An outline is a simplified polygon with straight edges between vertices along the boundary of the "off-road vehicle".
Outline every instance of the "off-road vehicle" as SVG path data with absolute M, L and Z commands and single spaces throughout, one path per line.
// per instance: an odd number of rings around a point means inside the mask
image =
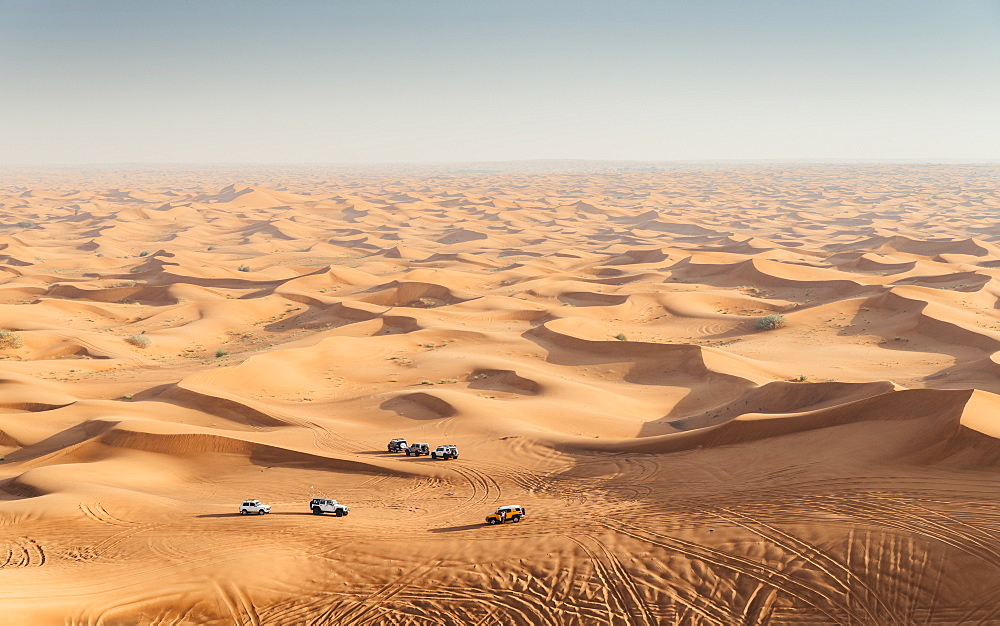
M 322 498 L 315 498 L 310 501 L 310 509 L 314 515 L 320 515 L 324 513 L 333 513 L 339 517 L 348 515 L 350 509 L 345 505 L 339 504 L 337 500 L 326 499 Z
M 431 454 L 432 459 L 457 459 L 459 455 L 456 446 L 448 444 L 437 447 Z
M 388 452 L 392 453 L 396 453 L 402 451 L 407 447 L 407 443 L 405 439 L 398 438 L 396 439 L 392 439 L 388 444 L 387 448 Z
M 506 505 L 498 508 L 496 512 L 492 513 L 485 518 L 487 523 L 491 525 L 502 524 L 508 521 L 516 523 L 526 516 L 525 507 L 522 505 Z
M 413 443 L 408 447 L 403 450 L 407 456 L 417 456 L 430 454 L 430 448 L 428 443 Z
M 239 508 L 239 513 L 242 515 L 257 514 L 262 515 L 271 512 L 271 505 L 262 504 L 259 500 L 253 499 L 249 499 L 244 501 L 243 501 Z

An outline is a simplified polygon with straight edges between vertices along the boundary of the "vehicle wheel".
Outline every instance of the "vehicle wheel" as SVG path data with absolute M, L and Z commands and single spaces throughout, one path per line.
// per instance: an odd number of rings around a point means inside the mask
M 499 521 L 495 518 L 487 518 L 486 520 L 488 524 L 493 525 L 497 524 L 498 522 Z
M 314 507 L 312 510 L 313 514 L 316 515 L 320 515 L 324 512 L 318 507 Z
M 436 452 L 432 452 L 431 455 L 432 459 L 436 459 L 437 457 L 437 456 Z
M 521 520 L 521 516 L 519 515 L 513 515 L 511 519 L 512 522 L 517 523 Z
M 344 516 L 344 512 L 342 510 L 339 510 L 334 514 L 338 517 L 340 517 Z
M 410 456 L 411 454 L 409 450 L 405 451 L 406 456 Z
M 248 513 L 248 511 L 243 509 L 241 509 L 240 512 L 241 515 L 247 515 Z
M 267 512 L 263 509 L 259 509 L 261 510 L 258 510 L 258 514 L 261 515 L 263 515 Z

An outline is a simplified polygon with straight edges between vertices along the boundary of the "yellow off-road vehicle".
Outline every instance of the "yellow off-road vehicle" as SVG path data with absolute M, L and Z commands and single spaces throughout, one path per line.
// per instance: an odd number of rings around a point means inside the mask
M 487 523 L 491 525 L 500 524 L 510 521 L 515 523 L 520 522 L 523 517 L 526 517 L 525 507 L 522 505 L 508 505 L 497 508 L 496 512 L 492 513 L 485 518 Z

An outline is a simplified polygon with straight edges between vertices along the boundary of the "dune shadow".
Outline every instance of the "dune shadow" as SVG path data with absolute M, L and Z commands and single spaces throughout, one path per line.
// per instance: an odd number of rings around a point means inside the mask
M 416 420 L 430 420 L 453 416 L 458 412 L 449 402 L 431 394 L 423 392 L 408 392 L 396 396 L 382 403 L 378 408 L 395 412 L 400 416 Z
M 485 525 L 481 523 L 470 524 L 431 529 L 429 532 L 436 533 L 440 533 L 459 532 L 481 528 Z
M 73 447 L 98 438 L 116 426 L 119 422 L 92 419 L 58 432 L 38 442 L 25 446 L 5 456 L 5 462 L 9 463 L 29 461 L 52 453 L 56 451 Z M 74 403 L 69 403 L 62 406 L 69 406 Z

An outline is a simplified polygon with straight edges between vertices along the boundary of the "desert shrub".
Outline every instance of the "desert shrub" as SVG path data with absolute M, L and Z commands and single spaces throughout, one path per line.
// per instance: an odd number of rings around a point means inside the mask
M 207 250 L 211 251 L 216 249 L 216 246 L 212 245 L 207 248 Z
M 20 335 L 9 330 L 4 329 L 0 331 L 0 349 L 5 348 L 21 348 L 24 344 L 23 340 Z
M 147 250 L 143 250 L 145 251 L 141 251 L 139 254 L 140 257 L 144 257 L 150 254 L 151 253 Z
M 758 319 L 756 323 L 756 328 L 764 330 L 774 330 L 784 325 L 785 319 L 781 314 L 768 314 Z
M 35 223 L 34 223 L 30 221 L 20 221 L 15 224 L 16 226 L 24 228 L 31 228 L 35 227 Z
M 151 340 L 148 336 L 141 334 L 135 334 L 130 336 L 125 339 L 126 342 L 140 348 L 145 348 L 151 345 Z
M 622 341 L 627 341 L 627 337 L 624 333 L 620 333 L 615 336 L 615 339 Z
M 221 358 L 227 356 L 229 353 L 226 349 L 222 348 L 218 348 L 215 354 L 216 358 Z
M 246 265 L 239 265 L 237 269 L 242 272 L 247 272 L 252 271 L 250 267 Z

